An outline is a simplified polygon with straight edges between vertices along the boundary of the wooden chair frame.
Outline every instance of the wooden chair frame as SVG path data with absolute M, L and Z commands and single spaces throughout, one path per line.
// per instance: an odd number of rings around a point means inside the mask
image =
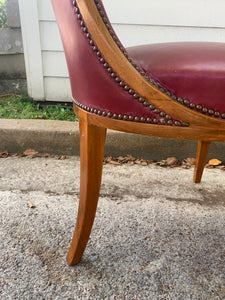
M 99 15 L 99 12 L 94 1 L 84 0 L 76 0 L 79 8 L 89 32 L 93 38 L 100 52 L 111 67 L 122 80 L 137 93 L 162 110 L 166 113 L 188 124 L 188 127 L 149 124 L 138 122 L 126 121 L 100 116 L 96 114 L 85 111 L 81 105 L 74 104 L 74 110 L 79 115 L 80 131 L 80 153 L 81 165 L 80 200 L 77 221 L 74 234 L 67 258 L 68 264 L 73 265 L 80 261 L 88 240 L 94 220 L 100 190 L 106 130 L 111 129 L 126 132 L 152 136 L 165 137 L 183 139 L 198 140 L 198 145 L 196 159 L 196 164 L 194 174 L 194 182 L 200 183 L 209 148 L 211 141 L 225 141 L 225 123 L 222 119 L 218 119 L 203 114 L 189 108 L 175 101 L 158 89 L 135 69 L 123 54 L 113 39 Z

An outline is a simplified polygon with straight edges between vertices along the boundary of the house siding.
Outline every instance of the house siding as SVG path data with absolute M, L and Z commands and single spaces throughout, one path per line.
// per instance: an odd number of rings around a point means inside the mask
M 141 44 L 180 41 L 208 41 L 225 42 L 225 20 L 224 16 L 225 6 L 225 0 L 169 0 L 141 0 L 137 1 L 127 0 L 103 0 L 106 9 L 113 26 L 120 39 L 126 47 Z M 28 91 L 30 96 L 37 100 L 60 101 L 71 101 L 71 94 L 69 81 L 65 58 L 61 41 L 50 0 L 19 0 L 20 4 L 22 22 L 22 28 L 24 43 L 27 47 L 24 48 L 28 83 Z M 36 51 L 39 67 L 32 62 L 34 55 L 30 55 L 32 48 Z M 27 28 L 29 15 L 31 13 L 36 19 L 33 25 Z M 36 76 L 32 75 L 37 71 Z M 33 12 L 28 11 L 33 8 Z

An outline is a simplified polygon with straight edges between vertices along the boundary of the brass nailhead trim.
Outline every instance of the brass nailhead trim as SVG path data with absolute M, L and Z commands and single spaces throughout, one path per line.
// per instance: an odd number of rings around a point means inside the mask
M 138 102 L 143 104 L 145 107 L 149 107 L 151 111 L 153 109 L 155 114 L 160 114 L 161 118 L 165 116 L 165 120 L 163 119 L 154 119 L 142 117 L 140 118 L 136 116 L 128 115 L 130 116 L 120 114 L 118 115 L 114 113 L 110 112 L 101 111 L 96 109 L 85 106 L 74 100 L 77 105 L 83 109 L 89 112 L 97 114 L 100 116 L 108 117 L 116 119 L 133 121 L 140 122 L 138 121 L 157 124 L 167 125 L 173 125 L 178 126 L 176 125 L 181 123 L 178 121 L 172 121 L 170 116 L 170 120 L 165 113 L 142 97 L 122 81 L 113 70 L 105 60 L 102 56 L 95 43 L 91 38 L 91 34 L 89 33 L 81 14 L 79 9 L 77 6 L 76 1 L 73 1 L 73 5 L 74 5 L 77 16 L 80 21 L 80 24 L 86 36 L 89 41 L 89 43 L 93 50 L 99 58 L 100 63 L 102 63 L 104 68 L 107 69 L 108 72 L 123 89 L 133 96 L 134 99 L 138 99 Z M 111 29 L 109 24 L 107 22 L 107 18 L 105 18 L 104 13 L 101 9 L 101 5 L 100 5 L 98 0 L 95 0 L 96 5 L 102 18 L 105 24 L 111 35 L 113 35 L 116 42 L 120 49 L 132 64 L 143 76 L 147 77 L 150 82 L 154 84 L 153 80 L 148 77 L 128 56 L 127 52 L 125 50 L 119 42 Z
M 170 97 L 173 100 L 179 102 L 179 103 L 188 107 L 191 109 L 195 109 L 195 106 L 197 110 L 201 110 L 202 108 L 201 109 L 197 108 L 198 104 L 197 106 L 188 99 L 182 99 L 182 97 L 178 97 L 169 91 L 164 88 L 163 88 L 146 74 L 128 55 L 128 54 L 121 44 L 117 39 L 111 27 L 108 23 L 107 19 L 105 16 L 101 6 L 98 0 L 95 0 L 96 6 L 98 10 L 100 15 L 102 18 L 105 25 L 113 39 L 116 43 L 121 51 L 128 60 L 137 71 L 143 76 L 152 84 L 157 88 L 163 93 Z M 209 109 L 209 110 L 205 107 L 203 107 L 204 111 L 200 111 L 200 113 L 204 113 L 202 114 L 208 113 L 209 115 L 217 118 L 221 116 L 219 112 L 214 113 L 214 111 Z

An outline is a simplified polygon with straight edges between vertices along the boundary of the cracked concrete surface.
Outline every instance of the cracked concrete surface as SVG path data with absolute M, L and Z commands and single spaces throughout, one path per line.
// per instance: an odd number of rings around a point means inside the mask
M 162 168 L 155 166 L 124 165 L 116 167 L 104 165 L 102 185 L 97 213 L 90 239 L 81 263 L 73 267 L 67 266 L 65 258 L 73 231 L 77 212 L 79 192 L 79 157 L 74 157 L 64 160 L 58 160 L 54 158 L 38 158 L 32 159 L 8 157 L 0 160 L 0 232 L 1 236 L 0 279 L 0 291 L 1 299 L 171 299 L 225 299 L 225 200 L 224 171 L 206 168 L 201 185 L 192 183 L 193 169 L 171 168 Z M 37 206 L 32 209 L 26 205 L 28 200 Z

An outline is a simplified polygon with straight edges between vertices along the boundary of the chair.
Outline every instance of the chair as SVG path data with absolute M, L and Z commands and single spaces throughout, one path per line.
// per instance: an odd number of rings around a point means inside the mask
M 197 42 L 157 44 L 133 47 L 125 49 L 115 33 L 106 14 L 101 0 L 51 0 L 53 6 L 63 42 L 70 78 L 75 112 L 79 115 L 80 138 L 80 200 L 77 221 L 73 238 L 67 257 L 68 265 L 74 265 L 80 261 L 88 240 L 95 217 L 101 182 L 105 137 L 107 128 L 137 134 L 185 139 L 198 140 L 196 163 L 194 174 L 194 182 L 200 183 L 208 151 L 211 141 L 225 141 L 225 44 L 219 43 L 207 43 Z

